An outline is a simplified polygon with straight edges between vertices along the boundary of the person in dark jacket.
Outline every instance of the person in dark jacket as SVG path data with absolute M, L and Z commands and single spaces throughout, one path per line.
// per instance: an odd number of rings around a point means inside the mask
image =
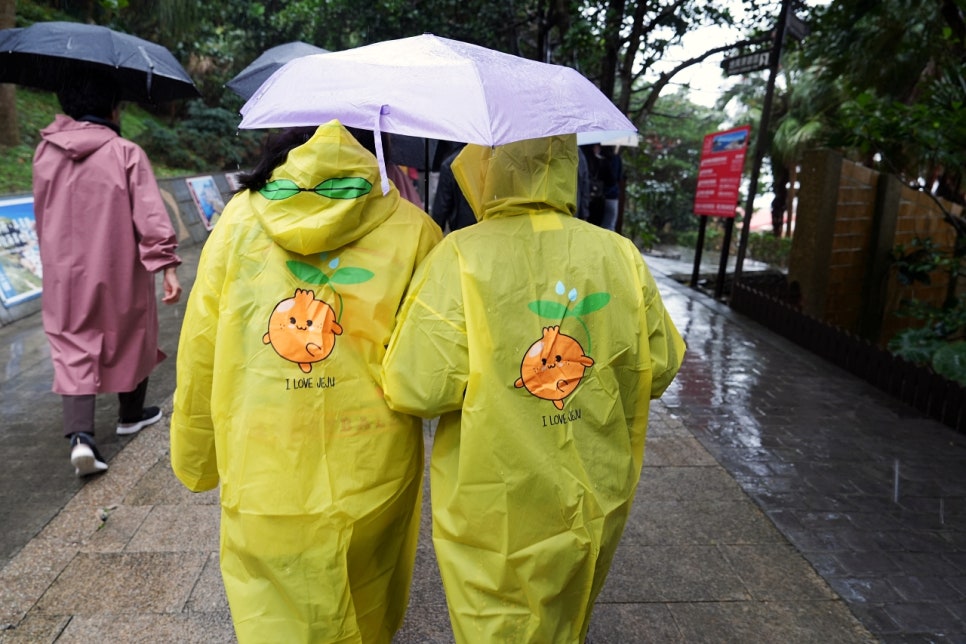
M 600 170 L 600 176 L 603 182 L 603 197 L 604 203 L 603 216 L 600 226 L 608 230 L 617 231 L 619 209 L 620 185 L 623 174 L 622 161 L 614 146 L 602 146 L 602 155 Z
M 457 184 L 452 172 L 451 165 L 453 161 L 464 147 L 460 146 L 441 163 L 438 182 L 433 201 L 431 216 L 444 232 L 457 230 L 476 223 L 476 218 Z

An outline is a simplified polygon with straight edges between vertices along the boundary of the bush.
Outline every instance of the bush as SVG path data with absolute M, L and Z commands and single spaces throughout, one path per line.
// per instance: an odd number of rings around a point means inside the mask
M 176 130 L 155 122 L 146 123 L 144 129 L 135 140 L 155 163 L 166 166 L 182 168 L 193 171 L 234 170 L 248 167 L 253 164 L 260 148 L 261 133 L 251 131 L 238 131 L 238 116 L 223 108 L 209 108 L 200 101 L 194 101 L 188 105 L 186 118 L 181 121 Z
M 638 216 L 632 212 L 626 212 L 622 224 L 622 233 L 631 239 L 639 249 L 646 250 L 654 247 L 660 240 L 656 230 L 645 218 Z
M 180 168 L 194 172 L 203 170 L 205 165 L 204 160 L 189 149 L 182 146 L 182 141 L 176 131 L 158 123 L 148 123 L 142 132 L 134 139 L 144 150 L 154 165 Z
M 706 227 L 703 246 L 703 252 L 716 252 L 720 253 L 724 239 L 724 230 L 715 221 L 711 220 Z M 698 230 L 678 231 L 674 236 L 674 244 L 687 248 L 697 248 L 697 243 L 699 232 Z M 731 241 L 735 241 L 734 234 Z
M 749 233 L 746 253 L 749 257 L 774 267 L 787 268 L 792 242 L 791 238 L 783 237 L 776 237 L 770 233 Z
M 892 252 L 892 266 L 901 285 L 911 285 L 917 283 L 930 284 L 933 272 L 942 271 L 949 275 L 950 285 L 947 292 L 947 301 L 940 306 L 910 298 L 903 300 L 899 315 L 923 321 L 922 327 L 903 329 L 888 344 L 889 350 L 906 360 L 931 367 L 935 372 L 966 385 L 966 302 L 956 296 L 956 281 L 963 271 L 964 247 L 958 234 L 956 248 L 951 252 L 942 250 L 930 239 L 915 238 L 909 248 L 899 244 Z

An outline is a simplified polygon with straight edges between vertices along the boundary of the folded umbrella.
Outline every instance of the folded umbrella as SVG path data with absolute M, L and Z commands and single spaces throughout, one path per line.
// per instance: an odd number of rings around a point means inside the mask
M 316 46 L 302 41 L 293 41 L 275 46 L 266 50 L 229 81 L 225 85 L 244 99 L 249 99 L 267 78 L 289 61 L 307 55 L 326 53 L 328 50 Z
M 120 99 L 141 103 L 158 103 L 176 99 L 194 98 L 200 95 L 191 78 L 169 50 L 158 44 L 101 26 L 79 23 L 53 21 L 36 23 L 28 27 L 0 30 L 0 83 L 10 83 L 36 88 L 56 91 L 61 89 L 67 79 L 96 70 L 106 72 L 116 80 L 121 91 Z

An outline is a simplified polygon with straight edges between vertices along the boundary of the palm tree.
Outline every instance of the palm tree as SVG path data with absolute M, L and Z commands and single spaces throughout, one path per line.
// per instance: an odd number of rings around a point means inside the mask
M 827 115 L 840 103 L 840 89 L 828 82 L 810 67 L 800 71 L 801 51 L 792 51 L 785 59 L 785 85 L 787 89 L 778 103 L 782 104 L 780 113 L 776 115 L 775 130 L 772 136 L 770 154 L 773 172 L 773 189 L 775 196 L 772 205 L 773 235 L 782 236 L 782 223 L 787 236 L 791 231 L 791 213 L 798 166 L 805 151 L 824 144 L 828 131 Z M 783 217 L 787 211 L 790 217 Z

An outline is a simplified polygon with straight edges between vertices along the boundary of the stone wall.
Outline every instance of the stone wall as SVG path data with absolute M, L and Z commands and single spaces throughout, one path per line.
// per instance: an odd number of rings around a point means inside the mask
M 229 200 L 233 192 L 230 183 L 231 176 L 224 173 L 212 173 L 208 175 L 196 175 L 159 179 L 158 183 L 181 248 L 204 243 L 209 233 L 206 223 L 209 218 L 202 216 L 201 206 L 189 187 L 189 183 L 199 188 L 209 184 L 204 178 L 210 177 L 214 185 L 214 193 L 203 195 L 201 199 L 207 199 L 210 212 L 215 208 L 209 224 L 216 222 L 220 207 Z M 0 303 L 0 325 L 4 325 L 40 312 L 41 297 L 34 298 L 7 306 Z
M 931 196 L 904 185 L 897 179 L 843 159 L 838 153 L 827 149 L 807 152 L 803 160 L 795 231 L 789 262 L 788 281 L 800 287 L 802 312 L 860 336 L 878 345 L 885 345 L 899 330 L 917 325 L 916 321 L 898 317 L 902 300 L 912 297 L 939 306 L 945 297 L 947 277 L 941 270 L 932 273 L 930 285 L 902 286 L 889 266 L 891 252 L 899 244 L 909 247 L 914 238 L 931 238 L 939 248 L 951 251 L 955 237 L 952 227 L 944 221 L 942 210 Z M 955 214 L 962 214 L 962 206 L 944 202 L 945 208 Z

